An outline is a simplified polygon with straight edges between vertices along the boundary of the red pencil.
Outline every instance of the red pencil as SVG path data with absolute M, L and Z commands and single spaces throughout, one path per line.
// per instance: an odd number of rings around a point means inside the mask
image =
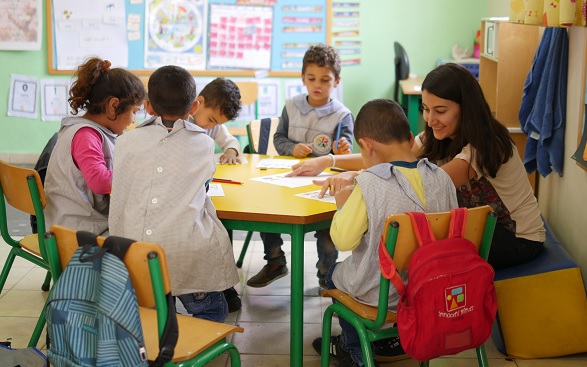
M 233 184 L 237 184 L 241 185 L 245 183 L 237 181 L 226 179 L 218 178 L 214 178 L 213 177 L 212 182 L 222 183 Z

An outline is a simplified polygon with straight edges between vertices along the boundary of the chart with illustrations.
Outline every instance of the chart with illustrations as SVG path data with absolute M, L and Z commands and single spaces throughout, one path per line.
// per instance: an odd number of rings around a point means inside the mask
M 205 65 L 205 43 L 203 35 L 205 27 L 205 1 L 201 0 L 150 0 L 147 5 L 147 12 L 146 16 L 148 21 L 145 30 L 146 35 L 145 62 L 145 67 L 156 67 L 169 64 L 179 65 L 191 69 L 203 69 Z

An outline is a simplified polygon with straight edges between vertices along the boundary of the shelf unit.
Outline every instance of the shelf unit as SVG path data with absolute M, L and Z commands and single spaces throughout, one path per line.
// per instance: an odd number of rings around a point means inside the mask
M 481 22 L 481 34 L 480 47 L 481 51 L 479 71 L 479 81 L 490 108 L 495 117 L 510 130 L 512 137 L 515 142 L 522 160 L 524 154 L 526 139 L 525 135 L 520 129 L 518 115 L 521 103 L 524 84 L 532 63 L 542 32 L 541 27 L 513 23 L 509 23 L 507 18 L 483 18 Z M 535 191 L 536 174 L 532 173 L 528 178 Z

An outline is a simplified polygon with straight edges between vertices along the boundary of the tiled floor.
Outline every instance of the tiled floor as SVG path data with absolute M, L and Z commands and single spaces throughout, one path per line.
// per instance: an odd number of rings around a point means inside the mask
M 289 318 L 290 310 L 289 293 L 290 275 L 285 277 L 264 288 L 246 288 L 246 279 L 257 273 L 264 264 L 261 244 L 257 233 L 246 257 L 243 269 L 239 269 L 240 283 L 236 288 L 242 296 L 243 307 L 241 311 L 230 314 L 226 322 L 239 324 L 246 332 L 234 335 L 232 341 L 241 352 L 242 367 L 280 367 L 289 365 Z M 0 341 L 10 340 L 15 348 L 26 347 L 27 343 L 47 294 L 39 290 L 45 275 L 43 270 L 21 259 L 17 258 L 4 289 L 0 295 Z M 321 316 L 330 301 L 318 296 L 318 285 L 314 265 L 317 259 L 314 240 L 308 235 L 305 248 L 304 333 L 304 366 L 319 367 L 319 358 L 310 345 L 312 340 L 321 334 Z M 587 354 L 576 355 L 562 358 L 541 360 L 515 360 L 507 358 L 498 352 L 490 339 L 485 346 L 491 367 L 540 367 L 553 366 L 570 367 L 587 365 Z M 431 366 L 438 367 L 449 366 L 453 367 L 476 366 L 476 359 L 474 351 L 468 351 L 455 356 L 437 359 L 431 362 Z M 396 367 L 417 366 L 416 362 L 411 359 L 384 365 Z M 230 366 L 225 355 L 210 363 L 211 367 Z M 8 246 L 0 242 L 0 263 L 4 264 L 8 251 Z M 242 242 L 235 234 L 235 256 L 239 255 Z M 44 351 L 44 333 L 38 346 Z M 289 257 L 289 242 L 285 242 L 284 249 Z M 338 329 L 337 321 L 332 324 Z M 339 330 L 334 330 L 333 334 L 337 334 Z

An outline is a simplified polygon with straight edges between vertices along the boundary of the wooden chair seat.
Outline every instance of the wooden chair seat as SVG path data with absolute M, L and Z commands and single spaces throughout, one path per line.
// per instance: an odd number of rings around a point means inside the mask
M 341 303 L 347 307 L 355 313 L 365 319 L 371 320 L 375 321 L 377 314 L 377 307 L 366 305 L 357 301 L 350 296 L 346 293 L 340 290 L 336 289 L 330 289 L 322 292 L 322 297 L 330 297 Z M 393 312 L 388 311 L 385 322 L 388 323 L 397 323 L 397 314 Z
M 179 338 L 174 352 L 174 356 L 172 362 L 176 363 L 185 361 L 190 359 L 226 337 L 232 333 L 237 332 L 244 332 L 243 328 L 237 326 L 205 320 L 189 316 L 177 314 L 177 318 L 179 330 L 197 330 L 197 333 L 179 333 Z M 153 309 L 141 307 L 139 309 L 147 353 L 150 362 L 155 359 L 159 352 L 159 341 L 157 325 L 157 311 Z
M 31 253 L 39 257 L 43 257 L 41 255 L 38 238 L 38 234 L 34 233 L 36 234 L 31 234 L 24 237 L 19 243 L 22 248 Z

